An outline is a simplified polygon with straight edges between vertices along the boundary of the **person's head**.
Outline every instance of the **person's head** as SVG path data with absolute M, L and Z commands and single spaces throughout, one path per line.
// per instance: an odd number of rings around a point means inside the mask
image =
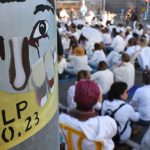
M 140 30 L 144 28 L 142 24 L 139 24 L 138 27 L 139 31 Z
M 79 24 L 77 26 L 78 31 L 79 30 L 81 30 L 84 26 L 85 25 Z
M 119 34 L 120 33 L 118 33 L 116 28 L 114 28 L 113 27 L 112 32 L 111 34 L 113 38 Z
M 140 39 L 139 43 L 141 47 L 146 47 L 148 45 L 148 41 L 147 41 L 146 37 L 142 36 Z
M 98 65 L 98 70 L 104 70 L 108 68 L 108 66 L 106 62 L 104 61 L 100 61 Z
M 134 37 L 138 40 L 139 39 L 139 35 L 137 33 L 133 32 L 132 36 L 133 34 L 133 38 Z
M 118 23 L 117 25 L 118 27 L 122 27 L 124 26 L 120 23 Z
M 92 110 L 93 106 L 97 103 L 98 100 L 100 95 L 100 91 L 99 88 L 95 82 L 88 80 L 81 80 L 76 84 L 75 95 L 74 99 L 77 105 L 77 109 L 78 109 L 82 111 L 88 111 Z
M 150 71 L 147 67 L 143 72 L 142 75 L 143 83 L 148 84 L 150 84 Z
M 88 40 L 82 33 L 79 38 L 79 43 L 82 42 L 88 41 Z
M 94 50 L 103 50 L 104 49 L 104 45 L 101 41 L 101 43 L 95 43 L 94 46 Z
M 126 53 L 122 53 L 121 57 L 121 61 L 124 62 L 129 62 L 130 60 L 130 56 Z
M 78 46 L 78 48 L 77 46 L 74 50 L 75 55 L 77 56 L 81 56 L 85 55 L 85 52 L 83 48 Z
M 131 26 L 127 26 L 126 28 L 126 32 L 127 31 L 131 32 L 132 30 Z
M 115 99 L 117 99 L 126 100 L 128 96 L 127 89 L 128 88 L 126 83 L 124 82 L 120 82 L 122 81 L 118 82 L 115 82 L 112 84 L 108 93 L 108 98 L 111 102 L 112 101 Z
M 77 81 L 84 80 L 90 80 L 91 76 L 91 73 L 89 71 L 85 70 L 80 70 L 77 74 L 76 79 L 77 77 Z
M 128 42 L 128 46 L 133 46 L 137 45 L 137 39 L 135 37 L 131 37 L 133 38 L 130 38 Z
M 69 37 L 70 39 L 70 48 L 74 48 L 73 47 L 75 48 L 78 44 L 78 43 L 77 39 L 73 36 Z
M 74 32 L 76 31 L 76 26 L 73 22 L 70 26 L 71 31 Z
M 106 27 L 105 26 L 102 30 L 102 33 L 108 33 L 109 31 L 110 30 Z

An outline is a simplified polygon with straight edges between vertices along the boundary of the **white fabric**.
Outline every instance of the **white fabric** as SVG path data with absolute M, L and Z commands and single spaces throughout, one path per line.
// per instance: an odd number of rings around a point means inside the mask
M 65 58 L 62 58 L 60 62 L 58 62 L 58 73 L 61 74 L 62 74 L 67 66 L 67 63 Z
M 109 33 L 103 33 L 102 36 L 104 45 L 105 44 L 111 44 L 112 42 L 111 34 Z
M 126 104 L 120 108 L 115 114 L 114 118 L 119 122 L 120 126 L 120 128 L 118 128 L 119 132 L 121 132 L 124 128 L 125 125 L 128 120 L 134 121 L 138 121 L 139 119 L 139 113 L 135 112 L 132 106 L 128 104 Z M 124 101 L 120 100 L 117 99 L 117 100 L 110 101 L 106 100 L 103 102 L 102 109 L 102 115 L 104 115 L 107 110 L 110 109 L 113 111 L 118 108 L 121 104 L 125 103 Z M 129 123 L 126 129 L 123 133 L 120 138 L 123 141 L 125 141 L 130 138 L 131 134 L 131 127 Z
M 67 111 L 72 110 L 70 109 L 76 108 L 76 103 L 74 101 L 75 89 L 75 85 L 71 85 L 68 89 L 67 94 L 67 102 L 68 106 L 67 107 Z
M 106 61 L 106 56 L 104 52 L 102 51 L 104 50 L 95 50 L 93 53 L 92 57 L 90 58 L 89 62 L 93 63 L 97 63 L 95 64 L 99 65 L 97 64 L 101 61 Z
M 128 87 L 129 90 L 134 84 L 135 80 L 135 70 L 134 65 L 129 62 L 124 62 L 121 64 L 122 65 L 113 69 L 113 70 L 115 81 L 122 81 L 126 83 L 127 83 Z
M 146 65 L 147 65 L 149 69 L 150 67 L 150 47 L 147 46 L 147 47 L 142 48 L 138 57 L 138 62 L 141 68 L 144 69 L 145 69 Z
M 141 150 L 150 150 L 150 127 L 149 127 L 144 136 L 142 140 L 141 146 Z
M 139 30 L 140 29 L 135 29 L 134 32 L 137 33 L 140 37 L 144 32 L 144 30 L 143 29 Z
M 147 121 L 150 121 L 150 85 L 145 85 L 142 87 L 138 88 L 135 92 L 131 101 L 130 104 L 134 106 L 136 110 L 140 113 L 140 119 Z
M 98 30 L 94 28 L 90 27 L 83 27 L 81 31 L 81 32 L 85 38 L 86 37 L 89 41 L 96 43 L 94 42 L 99 42 L 97 43 L 102 42 L 102 33 Z
M 100 90 L 102 93 L 103 94 L 105 94 L 109 91 L 110 87 L 114 81 L 114 76 L 112 72 L 108 69 L 104 70 L 98 71 L 97 72 L 93 74 L 92 73 L 91 80 L 94 80 L 97 84 L 99 86 Z
M 87 138 L 90 139 L 84 141 L 83 150 L 94 150 L 94 144 L 89 146 L 89 141 L 90 140 L 94 141 L 100 141 L 104 143 L 103 150 L 113 150 L 114 146 L 114 144 L 112 140 L 112 137 L 116 134 L 117 128 L 117 126 L 114 120 L 107 116 L 103 117 L 104 116 L 99 116 L 91 118 L 86 121 L 79 121 L 79 120 L 72 117 L 66 114 L 61 114 L 59 117 L 59 121 L 62 123 L 68 124 L 70 126 L 80 131 L 83 131 Z M 74 137 L 73 139 L 74 143 L 76 140 Z M 75 146 L 75 150 L 79 150 L 76 148 Z
M 70 43 L 70 39 L 65 37 L 61 37 L 62 41 L 63 48 L 64 50 L 69 49 Z
M 140 50 L 140 46 L 139 45 L 136 45 L 132 46 L 128 46 L 126 50 L 126 53 L 131 57 L 133 54 L 134 53 Z
M 113 29 L 113 28 L 117 28 L 117 26 L 115 25 L 109 25 L 108 27 L 111 34 Z
M 124 39 L 122 39 L 124 38 L 119 35 L 117 35 L 112 41 L 111 47 L 115 50 L 113 51 L 122 52 L 123 52 L 125 48 L 126 44 Z
M 76 73 L 81 70 L 86 70 L 91 71 L 92 70 L 90 66 L 88 66 L 88 59 L 86 55 L 82 56 L 69 55 L 71 56 L 69 56 L 70 62 L 70 66 L 74 68 L 73 69 Z
M 115 51 L 111 51 L 107 57 L 107 63 L 109 67 L 113 67 L 111 66 L 118 64 L 120 60 L 121 56 L 121 54 L 119 54 L 119 53 Z

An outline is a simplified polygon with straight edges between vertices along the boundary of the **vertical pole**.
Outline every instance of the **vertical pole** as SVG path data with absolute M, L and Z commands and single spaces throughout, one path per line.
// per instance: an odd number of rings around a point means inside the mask
M 147 15 L 149 12 L 149 1 L 147 1 Z
M 103 0 L 103 11 L 105 11 L 106 0 Z

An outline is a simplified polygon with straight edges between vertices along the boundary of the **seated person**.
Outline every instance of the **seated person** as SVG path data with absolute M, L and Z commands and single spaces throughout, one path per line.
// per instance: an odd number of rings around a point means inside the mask
M 106 56 L 103 50 L 104 48 L 104 47 L 103 43 L 98 44 L 100 43 L 95 43 L 94 46 L 94 51 L 91 58 L 90 58 L 88 62 L 90 66 L 96 68 L 97 70 L 99 62 L 102 61 L 106 61 Z
M 141 48 L 141 50 L 137 59 L 138 61 L 138 63 L 141 69 L 142 68 L 144 70 L 146 65 L 147 66 L 150 68 L 150 47 L 148 46 L 148 42 L 146 38 L 147 37 L 141 37 L 140 39 L 140 43 L 139 41 Z
M 150 93 L 149 95 L 150 89 L 150 70 L 147 69 L 143 71 L 143 82 L 145 85 L 137 89 L 134 94 L 131 101 L 130 102 L 131 105 L 139 112 L 140 116 L 139 123 L 145 125 L 149 125 L 150 123 Z
M 67 69 L 66 67 L 65 72 L 72 75 L 76 75 L 78 71 L 83 70 L 92 71 L 91 67 L 88 65 L 88 59 L 86 55 L 85 56 L 85 52 L 83 48 L 81 47 L 76 47 L 74 50 L 75 55 L 70 55 L 68 59 L 69 59 L 69 61 L 67 65 Z
M 136 38 L 132 37 L 133 38 L 129 39 L 128 44 L 126 51 L 127 54 L 131 57 L 132 57 L 134 53 L 140 50 L 140 46 L 139 46 Z
M 113 150 L 114 148 L 114 144 L 112 140 L 113 136 L 116 134 L 117 128 L 116 122 L 111 118 L 108 116 L 98 116 L 96 112 L 93 109 L 93 107 L 97 102 L 99 98 L 100 92 L 98 86 L 93 81 L 87 80 L 81 80 L 76 84 L 75 95 L 75 101 L 77 105 L 78 106 L 74 109 L 69 111 L 68 114 L 61 114 L 59 117 L 59 122 L 66 124 L 80 131 L 82 131 L 89 140 L 85 140 L 83 144 L 83 149 L 86 150 L 90 150 L 94 149 L 94 144 L 89 146 L 89 142 L 92 143 L 89 141 L 99 141 L 103 143 L 103 150 Z M 75 143 L 77 139 L 73 138 L 74 143 Z M 64 134 L 64 138 L 65 140 L 65 136 Z
M 62 56 L 64 55 L 58 55 L 58 75 L 59 79 L 61 79 L 65 77 L 65 75 L 64 71 L 67 66 L 67 64 L 66 59 Z
M 91 75 L 91 80 L 95 81 L 99 87 L 103 95 L 107 93 L 109 91 L 110 87 L 114 81 L 114 76 L 111 70 L 109 69 L 108 68 L 107 63 L 105 61 L 101 61 L 99 62 L 98 71 Z
M 114 82 L 111 87 L 108 93 L 108 100 L 104 100 L 102 107 L 102 115 L 105 115 L 108 110 L 115 111 L 117 109 L 118 109 L 116 113 L 114 114 L 114 118 L 118 124 L 118 131 L 120 136 L 120 140 L 121 142 L 125 142 L 130 138 L 132 131 L 131 125 L 131 121 L 138 121 L 139 119 L 139 113 L 135 112 L 132 106 L 124 102 L 127 100 L 128 94 L 127 89 L 127 84 L 123 82 Z M 122 104 L 122 108 L 121 106 Z
M 82 70 L 78 72 L 76 76 L 76 80 L 75 84 L 71 85 L 68 89 L 67 94 L 67 102 L 68 106 L 67 109 L 68 111 L 76 107 L 76 104 L 74 100 L 75 90 L 76 83 L 81 80 L 90 80 L 91 76 L 90 72 L 85 70 Z
M 107 65 L 108 63 L 109 68 L 111 68 L 115 65 L 119 63 L 121 56 L 121 54 L 115 51 L 111 51 L 108 55 L 106 59 L 107 61 Z
M 133 84 L 134 86 L 135 78 L 135 69 L 134 65 L 130 62 L 130 56 L 128 54 L 124 53 L 121 56 L 121 62 L 117 64 L 117 65 L 113 67 L 113 70 L 115 81 L 121 81 L 127 83 L 128 87 L 128 89 L 132 88 Z

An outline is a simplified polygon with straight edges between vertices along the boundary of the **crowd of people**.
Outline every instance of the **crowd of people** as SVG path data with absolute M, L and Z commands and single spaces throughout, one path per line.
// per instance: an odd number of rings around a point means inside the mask
M 83 132 L 89 140 L 98 141 L 102 141 L 104 150 L 110 150 L 114 149 L 117 143 L 126 143 L 131 138 L 133 131 L 132 124 L 149 126 L 150 120 L 150 97 L 149 93 L 150 89 L 150 50 L 149 41 L 150 39 L 149 30 L 144 27 L 141 23 L 137 22 L 132 26 L 124 25 L 120 23 L 116 25 L 109 20 L 105 23 L 100 20 L 93 18 L 90 23 L 83 19 L 74 20 L 70 21 L 58 20 L 58 31 L 61 38 L 62 46 L 64 51 L 63 54 L 58 56 L 58 73 L 59 79 L 63 79 L 69 76 L 76 76 L 76 81 L 74 85 L 70 86 L 67 92 L 67 100 L 68 106 L 66 114 L 61 114 L 59 118 L 61 123 L 65 123 Z M 135 70 L 137 66 L 142 73 L 144 86 L 137 89 L 132 98 L 128 101 L 128 91 L 134 86 L 136 77 Z M 150 139 L 146 134 L 142 140 L 141 149 L 146 150 L 150 149 Z M 84 144 L 84 149 L 88 150 L 88 140 Z

